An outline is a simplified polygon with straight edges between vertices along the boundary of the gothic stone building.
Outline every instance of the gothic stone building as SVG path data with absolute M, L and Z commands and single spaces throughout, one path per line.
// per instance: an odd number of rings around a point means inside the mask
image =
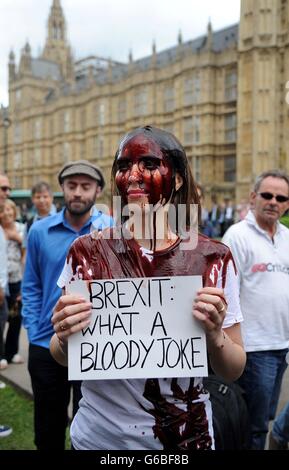
M 289 79 L 289 0 L 241 0 L 240 23 L 215 32 L 209 23 L 205 36 L 184 43 L 180 33 L 175 47 L 159 52 L 153 43 L 151 55 L 134 61 L 131 52 L 127 64 L 92 56 L 74 63 L 66 33 L 66 24 L 60 1 L 53 0 L 48 22 L 48 34 L 42 54 L 34 58 L 28 42 L 21 52 L 20 64 L 16 65 L 13 50 L 9 56 L 9 108 L 0 108 L 0 171 L 7 171 L 14 188 L 29 188 L 41 178 L 49 182 L 58 191 L 56 173 L 65 161 L 84 158 L 97 163 L 103 170 L 109 183 L 111 163 L 121 136 L 134 127 L 151 124 L 173 132 L 184 145 L 195 177 L 204 187 L 208 195 L 230 196 L 239 200 L 247 196 L 255 176 L 264 170 L 272 168 L 289 169 L 289 106 L 286 102 L 286 84 Z

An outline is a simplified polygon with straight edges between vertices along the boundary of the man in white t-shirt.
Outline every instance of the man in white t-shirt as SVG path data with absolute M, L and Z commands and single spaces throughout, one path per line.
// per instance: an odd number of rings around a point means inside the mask
M 247 362 L 245 370 L 239 381 L 241 385 L 245 390 L 251 419 L 252 449 L 264 449 L 269 420 L 274 418 L 279 398 L 282 379 L 286 366 L 286 355 L 288 351 L 289 339 L 289 230 L 283 225 L 279 223 L 279 219 L 289 207 L 289 177 L 284 173 L 278 170 L 263 172 L 256 180 L 251 196 L 251 209 L 244 220 L 230 227 L 224 236 L 223 242 L 231 248 L 237 267 L 239 275 L 241 309 L 245 320 L 242 325 L 242 335 L 247 356 Z
M 6 358 L 5 360 L 4 341 L 3 336 L 8 313 L 5 298 L 6 289 L 8 284 L 7 259 L 7 246 L 6 239 L 3 228 L 0 223 L 0 257 L 1 261 L 0 266 L 0 370 L 7 368 L 8 364 Z M 0 174 L 0 213 L 2 213 L 6 199 L 9 197 L 10 191 L 10 185 L 8 177 L 4 174 Z

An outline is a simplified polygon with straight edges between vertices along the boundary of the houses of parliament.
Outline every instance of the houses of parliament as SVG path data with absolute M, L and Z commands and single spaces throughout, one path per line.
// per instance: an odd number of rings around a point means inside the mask
M 67 36 L 65 17 L 60 0 L 53 0 L 49 14 L 47 37 L 41 55 L 33 58 L 29 41 L 22 48 L 19 64 L 15 63 L 14 50 L 10 52 L 8 60 L 9 76 L 9 107 L 0 109 L 0 171 L 8 173 L 14 188 L 28 189 L 40 179 L 50 183 L 54 190 L 59 190 L 56 175 L 60 167 L 67 161 L 79 159 L 90 159 L 103 170 L 108 184 L 105 199 L 109 198 L 110 168 L 120 137 L 133 128 L 150 124 L 174 133 L 184 146 L 196 180 L 202 184 L 207 194 L 239 200 L 247 197 L 255 177 L 264 170 L 275 168 L 289 170 L 289 102 L 286 98 L 289 86 L 289 0 L 241 0 L 240 22 L 215 32 L 209 23 L 203 36 L 184 42 L 180 32 L 174 47 L 161 51 L 152 43 L 151 55 L 135 61 L 130 53 L 126 64 L 93 55 L 74 62 Z

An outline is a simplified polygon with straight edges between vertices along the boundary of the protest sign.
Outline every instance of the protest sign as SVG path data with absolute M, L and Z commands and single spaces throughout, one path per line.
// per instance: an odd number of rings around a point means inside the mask
M 89 380 L 127 378 L 145 378 L 203 376 L 207 376 L 207 362 L 206 343 L 204 331 L 192 314 L 192 306 L 197 290 L 203 285 L 201 276 L 180 276 L 174 277 L 134 278 L 82 281 L 73 281 L 67 287 L 67 293 L 80 294 L 92 303 L 92 318 L 89 326 L 69 338 L 68 358 L 69 380 Z

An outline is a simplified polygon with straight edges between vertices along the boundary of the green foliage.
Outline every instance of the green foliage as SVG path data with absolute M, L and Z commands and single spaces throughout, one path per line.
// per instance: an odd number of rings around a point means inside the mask
M 5 389 L 0 389 L 0 423 L 7 425 L 13 428 L 13 432 L 7 437 L 0 438 L 0 450 L 35 450 L 33 426 L 33 401 L 14 389 L 8 384 Z
M 289 214 L 287 211 L 287 213 L 282 216 L 284 217 L 281 217 L 280 222 L 286 226 L 288 229 L 289 227 Z

